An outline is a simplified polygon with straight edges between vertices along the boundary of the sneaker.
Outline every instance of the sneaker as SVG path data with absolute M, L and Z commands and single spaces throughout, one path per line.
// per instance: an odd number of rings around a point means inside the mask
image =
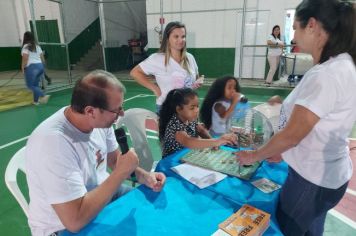
M 42 104 L 46 104 L 48 101 L 50 97 L 50 95 L 46 95 L 44 96 L 39 98 L 39 103 Z
M 37 106 L 41 103 L 38 102 L 32 102 L 33 105 Z

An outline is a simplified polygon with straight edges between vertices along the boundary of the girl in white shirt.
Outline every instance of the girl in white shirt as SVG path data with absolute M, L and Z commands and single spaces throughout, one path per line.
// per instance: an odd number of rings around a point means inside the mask
M 240 87 L 238 82 L 236 78 L 232 76 L 227 76 L 216 79 L 211 86 L 202 104 L 201 113 L 200 117 L 205 126 L 209 130 L 212 135 L 221 135 L 230 132 L 231 126 L 231 117 L 237 104 L 240 100 L 241 95 L 240 92 Z M 247 102 L 246 97 L 242 101 Z
M 34 35 L 28 31 L 24 33 L 23 41 L 23 45 L 21 53 L 22 57 L 22 62 L 21 66 L 22 72 L 25 76 L 26 85 L 33 93 L 33 105 L 37 105 L 40 103 L 47 103 L 48 99 L 49 99 L 49 95 L 45 95 L 43 91 L 40 89 L 39 84 L 40 80 L 44 75 L 44 60 L 43 53 L 40 47 L 35 43 Z
M 169 91 L 176 88 L 197 88 L 201 86 L 203 79 L 197 80 L 199 76 L 198 67 L 194 58 L 186 49 L 186 30 L 185 25 L 180 22 L 170 22 L 165 28 L 161 45 L 158 53 L 155 53 L 135 67 L 131 70 L 130 74 L 137 82 L 153 92 L 157 97 L 156 102 L 157 110 L 157 114 Z M 154 76 L 157 84 L 151 82 L 149 76 Z
M 272 34 L 268 36 L 267 44 L 268 46 L 268 56 L 267 56 L 270 68 L 266 78 L 266 82 L 267 86 L 270 86 L 272 82 L 273 78 L 280 60 L 280 56 L 282 53 L 282 49 L 284 45 L 280 38 L 280 27 L 277 25 L 275 25 L 272 30 Z

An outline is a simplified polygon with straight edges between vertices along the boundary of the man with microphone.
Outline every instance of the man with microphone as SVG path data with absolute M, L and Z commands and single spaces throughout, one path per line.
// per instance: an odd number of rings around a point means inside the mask
M 61 109 L 43 122 L 33 131 L 28 140 L 25 153 L 27 178 L 30 198 L 29 221 L 32 235 L 58 235 L 64 228 L 72 232 L 77 232 L 92 220 L 110 201 L 128 192 L 132 188 L 122 184 L 131 174 L 135 174 L 139 183 L 146 185 L 154 191 L 161 191 L 166 179 L 164 173 L 148 172 L 138 167 L 138 157 L 133 149 L 128 150 L 126 140 L 122 135 L 118 137 L 123 155 L 119 150 L 112 126 L 119 116 L 123 116 L 123 104 L 125 88 L 113 74 L 99 70 L 90 73 L 76 83 L 72 94 L 71 105 Z M 107 171 L 107 166 L 112 170 L 110 175 Z

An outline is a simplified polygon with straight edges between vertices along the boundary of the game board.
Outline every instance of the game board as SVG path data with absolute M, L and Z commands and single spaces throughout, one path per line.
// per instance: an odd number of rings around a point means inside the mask
M 220 150 L 204 149 L 194 149 L 191 150 L 181 158 L 181 162 L 185 162 L 208 169 L 214 170 L 223 173 L 230 175 L 247 180 L 249 180 L 261 163 L 257 162 L 252 165 L 248 166 L 240 166 L 236 160 L 236 156 L 230 151 L 224 150 L 218 149 Z

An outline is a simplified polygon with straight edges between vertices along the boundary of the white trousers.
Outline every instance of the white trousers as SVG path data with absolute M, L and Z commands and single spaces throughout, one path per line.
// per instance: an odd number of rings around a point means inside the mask
M 269 64 L 270 68 L 266 78 L 266 82 L 268 83 L 272 83 L 273 77 L 277 69 L 278 64 L 279 65 L 280 58 L 279 54 L 278 56 L 269 56 L 267 57 L 268 59 Z

